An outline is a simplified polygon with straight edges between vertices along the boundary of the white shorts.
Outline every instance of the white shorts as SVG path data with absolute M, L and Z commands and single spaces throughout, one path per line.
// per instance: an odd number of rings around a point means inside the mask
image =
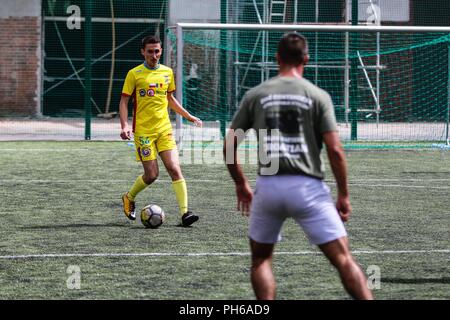
M 278 175 L 273 176 L 259 176 L 257 180 L 251 210 L 249 230 L 249 237 L 256 242 L 274 244 L 282 238 L 280 232 L 284 221 L 291 216 L 303 230 L 312 244 L 319 245 L 347 236 L 345 228 L 336 208 L 328 187 L 322 180 L 302 175 Z

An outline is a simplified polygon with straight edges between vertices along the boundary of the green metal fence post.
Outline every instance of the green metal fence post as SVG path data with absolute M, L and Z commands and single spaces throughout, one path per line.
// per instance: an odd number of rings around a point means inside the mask
M 220 33 L 220 70 L 220 76 L 219 93 L 220 91 L 219 106 L 220 110 L 218 112 L 222 119 L 220 119 L 220 128 L 221 136 L 225 138 L 226 130 L 227 106 L 228 102 L 227 85 L 227 81 L 225 81 L 227 77 L 227 55 L 224 49 L 227 44 L 227 30 L 221 30 Z M 221 0 L 221 23 L 227 23 L 227 0 Z
M 449 129 L 450 123 L 449 125 L 450 119 L 450 39 L 449 37 L 448 46 L 448 53 L 447 51 L 448 59 L 448 81 L 447 85 L 448 97 L 447 103 L 446 122 L 446 142 L 449 147 L 450 145 Z
M 351 34 L 352 44 L 353 49 L 350 53 L 354 56 L 351 60 L 351 84 L 350 105 L 351 133 L 351 140 L 357 140 L 357 126 L 358 114 L 357 110 L 358 106 L 358 62 L 357 53 L 359 42 L 359 34 L 355 32 Z M 358 0 L 352 0 L 352 25 L 358 25 L 359 20 L 358 11 Z
M 84 32 L 85 36 L 85 83 L 84 98 L 85 120 L 85 140 L 91 140 L 91 118 L 92 114 L 91 89 L 92 91 L 91 82 L 91 70 L 92 48 L 92 0 L 85 0 L 85 28 Z

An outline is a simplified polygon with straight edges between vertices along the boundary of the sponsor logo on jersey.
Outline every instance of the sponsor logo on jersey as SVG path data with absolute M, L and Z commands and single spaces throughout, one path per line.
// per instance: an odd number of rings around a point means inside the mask
M 151 88 L 155 88 L 156 87 L 157 89 L 158 85 L 157 83 L 150 83 L 149 86 Z
M 146 145 L 150 144 L 150 139 L 151 138 L 147 137 L 140 136 L 139 139 L 140 144 L 142 145 Z
M 147 90 L 147 95 L 151 97 L 153 97 L 155 94 L 155 90 L 151 89 Z
M 144 89 L 140 89 L 139 91 L 139 95 L 142 97 L 144 97 L 146 94 L 146 90 Z

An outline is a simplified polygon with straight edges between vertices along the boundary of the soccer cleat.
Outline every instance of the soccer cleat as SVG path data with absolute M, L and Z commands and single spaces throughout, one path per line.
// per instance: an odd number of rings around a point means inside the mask
M 135 206 L 135 202 L 130 200 L 127 195 L 129 193 L 125 193 L 122 197 L 123 205 L 123 209 L 125 214 L 127 218 L 131 220 L 135 220 L 136 218 Z
M 199 219 L 199 216 L 198 216 L 194 214 L 190 211 L 188 211 L 182 216 L 181 221 L 182 219 L 182 225 L 183 227 L 187 227 L 191 225 Z

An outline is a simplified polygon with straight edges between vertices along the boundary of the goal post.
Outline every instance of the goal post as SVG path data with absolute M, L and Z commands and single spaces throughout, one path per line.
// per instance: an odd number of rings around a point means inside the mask
M 448 50 L 447 51 L 448 63 L 447 61 L 448 67 L 447 65 L 448 69 L 447 71 L 448 75 L 447 86 L 448 99 L 447 103 L 446 122 L 446 146 L 449 147 L 450 145 L 450 96 L 450 41 L 448 41 L 447 46 Z
M 175 50 L 177 98 L 190 112 L 204 119 L 223 135 L 243 95 L 248 89 L 277 74 L 275 58 L 276 45 L 283 32 L 296 31 L 305 35 L 310 44 L 310 54 L 315 56 L 314 62 L 305 68 L 305 77 L 330 93 L 335 106 L 341 139 L 350 147 L 355 142 L 375 147 L 382 146 L 430 146 L 436 143 L 449 143 L 450 85 L 450 27 L 395 26 L 332 24 L 230 24 L 208 23 L 178 23 L 175 30 L 169 28 L 169 37 Z M 183 125 L 182 117 L 176 115 L 176 141 L 181 149 L 183 140 L 192 140 L 194 129 Z M 220 97 L 224 87 L 226 88 L 226 100 Z M 185 137 L 186 130 L 190 130 L 189 138 Z

